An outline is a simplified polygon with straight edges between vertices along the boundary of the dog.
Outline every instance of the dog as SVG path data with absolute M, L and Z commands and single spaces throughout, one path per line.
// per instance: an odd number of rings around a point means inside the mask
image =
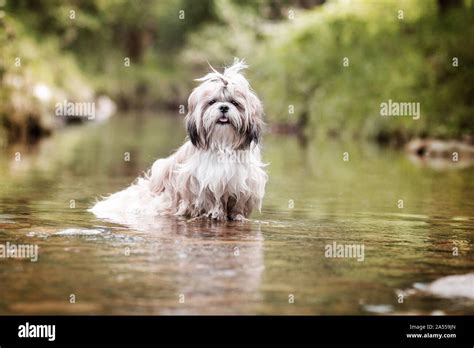
M 194 89 L 188 98 L 188 112 L 185 118 L 185 124 L 188 136 L 184 144 L 173 154 L 166 158 L 157 160 L 149 171 L 124 190 L 113 194 L 96 203 L 90 210 L 99 217 L 121 214 L 174 215 L 190 218 L 208 218 L 218 220 L 246 220 L 255 207 L 260 211 L 268 177 L 261 159 L 261 140 L 264 123 L 262 103 L 241 72 L 248 67 L 244 61 L 235 59 L 233 65 L 227 68 L 221 73 L 212 68 L 208 74 L 196 80 L 202 83 Z

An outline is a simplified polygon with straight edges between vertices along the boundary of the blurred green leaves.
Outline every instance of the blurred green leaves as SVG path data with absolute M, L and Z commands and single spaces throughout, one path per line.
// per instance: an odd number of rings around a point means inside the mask
M 320 6 L 321 0 L 245 0 L 168 0 L 164 1 L 94 0 L 52 0 L 48 1 L 12 0 L 6 3 L 0 29 L 1 60 L 0 117 L 11 119 L 15 113 L 21 121 L 21 113 L 41 114 L 44 119 L 50 117 L 36 107 L 31 91 L 37 83 L 50 85 L 56 95 L 76 99 L 92 94 L 109 94 L 122 109 L 173 108 L 185 103 L 195 79 L 206 72 L 208 62 L 217 68 L 232 62 L 235 55 L 244 58 L 252 65 L 248 75 L 254 88 L 264 100 L 268 123 L 304 125 L 307 135 L 333 135 L 382 139 L 398 137 L 401 142 L 415 135 L 458 137 L 473 133 L 474 88 L 472 84 L 474 72 L 474 21 L 471 1 L 464 2 L 464 7 L 439 12 L 439 0 L 427 0 L 422 2 L 386 0 L 328 1 Z M 379 104 L 388 100 L 421 102 L 421 119 L 417 121 L 399 118 L 384 119 L 379 116 Z M 7 82 L 17 75 L 24 81 L 24 88 L 17 91 L 27 107 L 22 111 L 13 104 L 12 89 Z M 22 60 L 22 69 L 15 69 L 11 61 L 20 56 Z M 453 68 L 452 57 L 458 57 L 459 66 Z M 130 66 L 124 67 L 124 58 L 130 59 Z M 288 113 L 290 105 L 295 112 Z M 349 66 L 342 65 L 346 58 Z

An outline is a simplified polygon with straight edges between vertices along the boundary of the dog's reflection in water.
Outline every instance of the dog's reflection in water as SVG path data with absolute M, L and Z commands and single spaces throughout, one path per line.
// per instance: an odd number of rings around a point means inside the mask
M 261 301 L 259 289 L 264 268 L 263 249 L 263 239 L 259 223 L 251 221 L 241 222 L 236 221 L 218 222 L 207 219 L 190 220 L 173 217 L 142 217 L 121 215 L 109 220 L 126 226 L 140 234 L 145 241 L 131 248 L 131 257 L 138 253 L 144 268 L 148 273 L 145 278 L 135 279 L 145 288 L 154 292 L 153 296 L 159 297 L 155 305 L 154 314 L 247 314 L 255 313 L 255 308 Z

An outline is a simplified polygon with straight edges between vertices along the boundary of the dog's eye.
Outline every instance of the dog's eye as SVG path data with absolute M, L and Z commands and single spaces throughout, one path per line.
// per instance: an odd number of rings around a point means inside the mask
M 234 100 L 231 101 L 231 102 L 234 106 L 238 107 L 239 105 L 239 103 Z
M 210 100 L 208 104 L 210 105 L 213 105 L 216 101 L 217 100 L 211 100 L 211 102 Z

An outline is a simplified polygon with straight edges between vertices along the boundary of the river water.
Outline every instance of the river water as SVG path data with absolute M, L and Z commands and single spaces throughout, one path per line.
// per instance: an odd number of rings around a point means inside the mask
M 87 211 L 97 197 L 122 189 L 159 157 L 167 156 L 182 143 L 185 135 L 181 120 L 170 117 L 130 115 L 113 118 L 110 122 L 68 128 L 34 146 L 14 146 L 0 152 L 0 245 L 38 245 L 38 260 L 0 257 L 0 314 L 474 314 L 473 299 L 438 295 L 423 290 L 427 284 L 445 276 L 471 273 L 474 267 L 473 249 L 474 221 L 474 168 L 436 170 L 412 161 L 403 153 L 363 143 L 316 140 L 304 144 L 295 137 L 267 134 L 264 139 L 264 159 L 268 164 L 269 180 L 262 212 L 254 212 L 250 222 L 187 221 L 180 218 L 138 218 L 125 224 L 100 220 Z M 361 254 L 343 257 L 328 257 L 328 247 L 354 245 Z

